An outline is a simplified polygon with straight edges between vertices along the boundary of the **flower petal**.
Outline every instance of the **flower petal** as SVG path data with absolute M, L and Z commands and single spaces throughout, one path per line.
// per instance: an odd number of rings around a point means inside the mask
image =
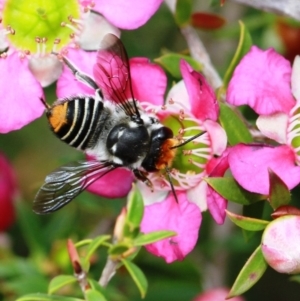
M 268 116 L 262 116 L 264 115 L 259 116 L 256 122 L 256 124 L 261 133 L 267 137 L 276 141 L 282 144 L 286 144 L 287 138 L 287 137 L 288 115 L 284 113 L 279 113 Z
M 132 171 L 123 168 L 119 168 L 108 173 L 104 176 L 90 185 L 87 189 L 88 191 L 103 197 L 112 198 L 118 198 L 126 196 L 132 188 L 132 184 L 134 177 Z
M 0 108 L 0 133 L 6 133 L 13 130 L 17 130 L 21 128 L 42 115 L 45 108 L 41 100 L 44 98 L 44 93 L 40 85 L 28 68 L 28 59 L 20 59 L 17 53 L 13 53 L 5 58 L 0 59 L 0 79 L 1 77 L 0 86 L 1 95 Z
M 164 95 L 166 88 L 167 82 L 167 78 L 165 73 L 159 65 L 151 63 L 148 58 L 137 57 L 130 59 L 130 72 L 132 81 L 132 85 L 134 97 L 140 101 L 144 101 L 149 102 L 155 105 L 162 105 L 164 102 Z
M 261 145 L 244 145 L 240 144 L 232 148 L 228 156 L 229 164 L 233 176 L 241 186 L 249 191 L 269 195 L 269 178 L 268 169 L 270 169 L 274 172 L 285 182 L 289 189 L 291 189 L 297 185 L 300 181 L 300 167 L 295 165 L 295 156 L 293 150 L 286 146 L 273 147 Z
M 48 56 L 40 57 L 36 57 L 32 56 L 29 61 L 29 68 L 35 77 L 40 83 L 42 87 L 47 87 L 58 79 L 62 71 L 62 63 L 58 60 L 56 55 L 46 55 Z
M 83 49 L 88 50 L 98 50 L 101 42 L 104 37 L 107 33 L 111 33 L 119 37 L 120 37 L 120 30 L 111 24 L 101 15 L 91 12 L 89 13 L 83 14 L 83 30 L 78 37 L 77 42 Z
M 272 268 L 281 273 L 295 274 L 300 272 L 300 256 L 299 258 L 300 250 L 300 216 L 287 215 L 276 219 L 269 224 L 265 230 L 262 239 L 262 252 L 267 262 Z
M 226 215 L 225 210 L 227 207 L 228 201 L 224 199 L 224 198 L 208 185 L 207 192 L 207 206 L 210 213 L 217 224 L 223 224 L 225 220 Z
M 109 0 L 111 1 L 103 0 L 95 0 L 95 6 L 93 9 L 100 13 L 104 15 L 107 20 L 117 27 L 124 29 L 135 29 L 145 24 L 152 16 L 158 9 L 162 2 L 162 0 L 142 0 L 144 1 L 136 0 L 125 1 L 121 0 Z
M 191 106 L 191 110 L 194 115 L 199 119 L 203 121 L 209 119 L 216 121 L 218 117 L 219 112 L 219 108 L 215 94 L 213 90 L 208 83 L 203 75 L 193 70 L 191 66 L 185 61 L 181 59 L 180 64 L 180 68 L 183 78 L 185 84 L 189 95 L 189 99 Z
M 272 114 L 280 112 L 288 113 L 295 103 L 295 101 L 291 92 L 291 67 L 288 61 L 272 49 L 264 51 L 254 46 L 252 46 L 249 52 L 244 57 L 236 68 L 229 84 L 227 91 L 227 101 L 231 104 L 237 106 L 247 104 L 254 109 L 256 113 L 266 115 Z
M 83 83 L 78 81 L 68 67 L 64 65 L 63 71 L 60 77 L 57 82 L 57 88 L 56 93 L 59 98 L 63 98 L 72 96 L 80 94 L 89 95 L 94 95 L 95 91 Z M 77 70 L 79 70 L 84 73 L 93 78 L 93 67 L 96 61 L 97 52 L 88 52 L 78 49 L 69 49 L 68 52 L 67 58 L 75 65 Z
M 292 73 L 291 82 L 292 92 L 297 101 L 300 101 L 300 56 L 298 55 L 297 55 L 294 60 L 293 66 L 292 69 Z
M 211 140 L 211 145 L 213 153 L 214 154 L 219 156 L 223 153 L 226 148 L 227 144 L 227 136 L 225 131 L 218 123 L 211 120 L 205 120 L 203 124 L 208 133 Z
M 187 201 L 185 193 L 177 192 L 178 202 L 177 204 L 172 193 L 162 202 L 157 203 L 145 207 L 144 216 L 141 225 L 142 232 L 147 233 L 160 230 L 169 230 L 177 232 L 176 236 L 147 245 L 146 248 L 149 252 L 157 256 L 164 258 L 167 263 L 170 263 L 176 260 L 183 260 L 186 255 L 194 248 L 198 238 L 198 233 L 202 218 L 200 210 L 198 209 L 196 205 Z

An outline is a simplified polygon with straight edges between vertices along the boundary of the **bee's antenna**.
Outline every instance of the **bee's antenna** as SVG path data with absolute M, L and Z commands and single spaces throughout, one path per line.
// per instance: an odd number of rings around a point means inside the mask
M 178 199 L 177 196 L 172 180 L 171 176 L 171 172 L 169 168 L 167 166 L 166 169 L 165 168 L 168 178 L 171 188 L 171 190 L 173 194 L 176 201 L 176 203 L 178 203 Z
M 170 149 L 174 149 L 185 145 L 190 142 L 199 137 L 205 133 L 207 132 L 205 131 L 203 132 L 202 132 L 193 136 L 192 137 L 177 145 L 170 147 Z
M 46 99 L 40 98 L 41 101 L 44 105 L 46 109 L 50 109 L 52 107 L 44 100 Z

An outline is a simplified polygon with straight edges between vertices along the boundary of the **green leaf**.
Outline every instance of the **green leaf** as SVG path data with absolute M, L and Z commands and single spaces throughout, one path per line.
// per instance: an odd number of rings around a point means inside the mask
M 98 291 L 93 289 L 89 289 L 85 291 L 85 299 L 88 301 L 107 301 L 107 299 Z
M 222 126 L 226 132 L 228 139 L 229 144 L 233 146 L 239 143 L 251 143 L 253 140 L 251 135 L 247 127 L 240 117 L 239 116 L 232 108 L 225 104 L 221 103 L 220 104 L 220 112 L 219 119 Z
M 251 193 L 242 188 L 233 178 L 225 177 L 213 177 L 209 178 L 205 178 L 205 180 L 212 188 L 226 199 L 230 201 L 244 205 L 248 205 L 264 199 L 265 199 L 265 197 L 259 194 Z
M 192 10 L 192 1 L 190 0 L 177 0 L 176 3 L 175 15 L 174 15 L 176 23 L 179 27 L 182 27 L 189 24 L 191 16 Z
M 130 227 L 129 228 L 130 233 L 139 227 L 143 217 L 144 209 L 144 204 L 142 196 L 139 190 L 134 186 L 130 193 L 128 198 L 127 209 L 126 219 L 125 224 Z M 126 233 L 123 234 L 126 236 Z
M 300 283 L 300 275 L 294 275 L 290 277 L 289 280 L 292 281 Z
M 137 286 L 140 292 L 142 298 L 144 298 L 146 294 L 148 286 L 148 283 L 146 278 L 144 274 L 138 266 L 137 266 L 133 263 L 125 259 L 121 259 L 122 262 L 128 271 L 133 280 Z
M 268 170 L 269 174 L 270 187 L 269 196 L 270 203 L 273 209 L 275 210 L 281 206 L 283 206 L 289 204 L 291 200 L 291 194 L 288 188 L 281 178 L 270 169 Z
M 251 288 L 262 276 L 267 268 L 267 264 L 265 260 L 261 251 L 261 246 L 259 246 L 252 254 L 240 272 L 233 285 L 231 289 L 227 298 L 231 298 L 242 294 Z
M 269 221 L 262 220 L 248 217 L 243 216 L 235 214 L 226 210 L 226 213 L 232 222 L 241 228 L 245 230 L 252 231 L 260 231 L 264 229 L 269 223 Z
M 74 276 L 68 275 L 59 275 L 52 279 L 49 284 L 48 291 L 49 294 L 53 294 L 54 292 L 67 285 L 73 283 L 77 282 L 77 280 Z
M 128 251 L 131 247 L 132 246 L 128 243 L 122 242 L 123 243 L 118 243 L 114 245 L 112 245 L 109 249 L 108 253 L 112 256 L 119 256 L 123 254 L 124 252 Z
M 91 257 L 97 249 L 98 248 L 104 243 L 112 237 L 109 235 L 101 235 L 92 240 L 88 247 L 86 255 L 84 258 L 84 263 L 83 261 L 84 266 L 88 266 Z
M 88 279 L 88 281 L 92 289 L 98 291 L 99 293 L 107 298 L 106 293 L 106 292 L 105 288 L 100 285 L 99 282 L 93 279 Z
M 225 74 L 223 81 L 223 89 L 226 90 L 235 68 L 243 57 L 250 49 L 252 45 L 252 41 L 251 36 L 249 32 L 243 23 L 240 20 L 240 37 L 238 46 L 234 56 Z
M 35 294 L 29 294 L 21 297 L 16 300 L 17 301 L 85 301 L 82 299 L 80 299 L 72 297 L 67 297 L 56 295 L 50 295 L 37 293 Z
M 157 241 L 170 237 L 175 236 L 177 233 L 173 231 L 156 231 L 154 232 L 149 233 L 145 234 L 142 234 L 135 239 L 133 243 L 134 245 L 135 246 L 141 246 L 156 242 Z
M 168 53 L 158 58 L 154 59 L 154 61 L 160 65 L 166 70 L 174 77 L 179 79 L 182 78 L 181 71 L 180 73 L 179 63 L 181 59 L 183 59 L 189 63 L 192 67 L 193 69 L 197 71 L 201 71 L 202 69 L 202 64 L 192 58 L 188 56 L 175 53 Z

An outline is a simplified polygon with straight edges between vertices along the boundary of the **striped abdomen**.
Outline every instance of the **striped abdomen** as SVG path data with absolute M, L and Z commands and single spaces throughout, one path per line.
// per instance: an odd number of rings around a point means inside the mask
M 46 113 L 52 130 L 60 139 L 68 144 L 81 150 L 85 150 L 85 149 L 93 146 L 99 136 L 101 129 L 101 119 L 105 120 L 105 113 L 103 110 L 103 103 L 91 97 L 76 97 L 55 103 L 54 103 L 52 107 L 48 109 Z

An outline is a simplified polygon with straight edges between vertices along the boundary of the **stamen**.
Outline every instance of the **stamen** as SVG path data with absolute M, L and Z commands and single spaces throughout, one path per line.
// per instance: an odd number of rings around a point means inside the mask
M 65 22 L 62 22 L 61 25 L 61 27 L 66 27 L 70 29 L 77 35 L 78 35 L 80 34 L 80 30 L 74 26 Z

